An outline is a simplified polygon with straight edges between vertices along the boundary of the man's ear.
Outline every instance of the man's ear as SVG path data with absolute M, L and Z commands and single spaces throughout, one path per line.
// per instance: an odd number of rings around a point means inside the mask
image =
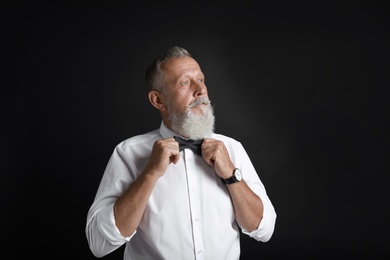
M 152 90 L 150 91 L 149 91 L 148 95 L 150 103 L 156 108 L 161 111 L 164 111 L 166 108 L 164 103 L 163 102 L 163 98 L 161 94 L 158 91 Z

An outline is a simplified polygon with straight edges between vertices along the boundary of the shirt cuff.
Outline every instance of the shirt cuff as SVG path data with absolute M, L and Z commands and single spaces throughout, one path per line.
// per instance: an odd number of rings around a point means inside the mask
M 263 217 L 259 224 L 258 228 L 250 232 L 242 228 L 242 232 L 258 241 L 267 242 L 271 237 L 273 233 L 274 229 L 274 224 L 276 219 L 276 215 L 272 208 L 266 207 L 264 207 L 263 213 Z
M 120 232 L 115 223 L 114 211 L 113 210 L 113 205 L 111 205 L 99 211 L 97 218 L 97 222 L 99 230 L 108 241 L 114 245 L 120 245 L 128 241 L 135 235 L 136 231 L 130 236 L 128 237 L 124 237 Z

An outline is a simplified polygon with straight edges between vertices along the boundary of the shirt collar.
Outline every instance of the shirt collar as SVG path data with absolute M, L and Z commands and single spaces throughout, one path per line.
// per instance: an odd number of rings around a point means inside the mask
M 176 133 L 171 130 L 165 125 L 163 121 L 162 120 L 160 127 L 159 132 L 160 130 L 160 135 L 164 138 L 162 139 L 170 138 L 174 136 L 179 136 L 183 137 L 182 136 Z

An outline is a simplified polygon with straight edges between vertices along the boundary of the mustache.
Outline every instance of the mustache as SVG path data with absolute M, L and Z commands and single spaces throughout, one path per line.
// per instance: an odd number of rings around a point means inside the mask
M 188 108 L 191 108 L 202 104 L 209 105 L 211 104 L 211 101 L 206 97 L 199 97 L 188 105 Z

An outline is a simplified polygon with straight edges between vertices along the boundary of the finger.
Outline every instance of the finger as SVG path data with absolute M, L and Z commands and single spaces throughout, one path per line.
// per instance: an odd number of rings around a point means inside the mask
M 168 138 L 165 140 L 169 143 L 170 151 L 170 162 L 174 164 L 175 164 L 179 161 L 180 157 L 179 145 L 177 141 L 172 137 L 173 138 Z
M 171 147 L 179 149 L 179 143 L 173 138 L 168 138 L 164 140 L 168 141 L 171 146 Z
M 214 166 L 215 159 L 213 153 L 212 153 L 209 151 L 204 151 L 206 152 L 202 152 L 203 159 L 204 159 L 206 163 L 212 166 Z
M 172 154 L 170 158 L 171 163 L 175 164 L 179 161 L 180 157 L 180 153 L 176 154 Z

